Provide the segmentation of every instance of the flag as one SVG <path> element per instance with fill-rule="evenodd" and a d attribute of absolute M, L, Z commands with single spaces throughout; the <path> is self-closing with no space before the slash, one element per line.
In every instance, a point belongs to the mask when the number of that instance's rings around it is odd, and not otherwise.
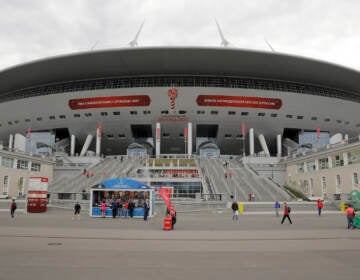
<path fill-rule="evenodd" d="M 242 137 L 245 138 L 246 132 L 246 127 L 245 123 L 242 123 L 241 130 L 242 128 Z"/>
<path fill-rule="evenodd" d="M 170 197 L 170 193 L 168 189 L 166 188 L 160 188 L 158 191 L 158 192 L 160 195 L 162 199 L 168 208 L 169 210 L 173 208 L 171 204 Z"/>
<path fill-rule="evenodd" d="M 316 131 L 317 139 L 320 139 L 320 132 L 321 132 L 319 127 L 315 129 L 317 130 Z"/>
<path fill-rule="evenodd" d="M 30 138 L 31 132 L 31 128 L 29 128 L 31 127 L 27 128 L 27 131 L 26 138 Z"/>
<path fill-rule="evenodd" d="M 184 130 L 184 140 L 186 141 L 188 137 L 188 127 L 185 127 Z"/>

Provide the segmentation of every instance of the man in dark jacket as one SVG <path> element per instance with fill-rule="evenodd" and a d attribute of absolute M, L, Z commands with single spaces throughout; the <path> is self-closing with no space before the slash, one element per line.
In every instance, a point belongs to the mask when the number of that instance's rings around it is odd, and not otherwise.
<path fill-rule="evenodd" d="M 238 204 L 236 200 L 234 200 L 231 207 L 233 211 L 233 219 L 232 217 L 233 221 L 235 220 L 238 220 Z"/>
<path fill-rule="evenodd" d="M 146 221 L 149 214 L 150 206 L 149 201 L 150 200 L 146 199 L 143 204 L 144 216 L 144 221 Z"/>

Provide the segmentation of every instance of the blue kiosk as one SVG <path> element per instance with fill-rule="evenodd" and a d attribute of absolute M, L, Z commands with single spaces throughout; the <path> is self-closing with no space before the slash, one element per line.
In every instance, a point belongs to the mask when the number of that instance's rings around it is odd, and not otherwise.
<path fill-rule="evenodd" d="M 106 202 L 106 217 L 112 217 L 111 202 L 114 200 L 123 205 L 120 217 L 127 217 L 127 212 L 124 206 L 130 201 L 134 202 L 135 206 L 133 214 L 133 217 L 139 218 L 144 216 L 143 204 L 146 199 L 149 199 L 150 209 L 148 217 L 152 217 L 154 210 L 154 191 L 147 185 L 142 182 L 126 178 L 115 178 L 100 182 L 91 188 L 90 205 L 90 216 L 95 217 L 101 217 L 101 213 L 100 206 L 102 202 Z"/>

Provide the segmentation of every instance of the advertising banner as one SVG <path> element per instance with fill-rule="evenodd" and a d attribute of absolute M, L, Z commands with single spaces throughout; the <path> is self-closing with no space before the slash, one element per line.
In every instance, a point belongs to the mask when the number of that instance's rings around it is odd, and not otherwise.
<path fill-rule="evenodd" d="M 216 95 L 198 95 L 196 102 L 200 106 L 228 107 L 256 108 L 269 109 L 280 109 L 282 105 L 282 99 L 272 98 L 253 97 L 249 96 L 238 96 Z"/>
<path fill-rule="evenodd" d="M 146 95 L 132 95 L 130 96 L 114 96 L 94 97 L 88 98 L 72 99 L 68 101 L 69 107 L 73 110 L 77 110 L 93 108 L 100 108 L 123 107 L 145 106 L 149 106 L 151 102 L 150 96 Z"/>

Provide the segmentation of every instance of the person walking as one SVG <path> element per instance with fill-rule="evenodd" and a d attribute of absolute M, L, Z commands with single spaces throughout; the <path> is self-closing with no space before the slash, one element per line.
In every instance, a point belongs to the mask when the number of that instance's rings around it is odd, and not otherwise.
<path fill-rule="evenodd" d="M 17 208 L 17 205 L 15 199 L 13 198 L 11 203 L 10 204 L 10 210 L 11 218 L 14 218 L 14 215 Z"/>
<path fill-rule="evenodd" d="M 279 214 L 280 204 L 277 200 L 274 205 L 276 217 L 279 217 Z"/>
<path fill-rule="evenodd" d="M 284 202 L 284 213 L 281 223 L 282 225 L 285 219 L 285 218 L 289 218 L 288 219 L 291 225 L 292 223 L 292 222 L 290 218 L 290 216 L 291 208 L 288 206 L 286 202 Z"/>
<path fill-rule="evenodd" d="M 81 205 L 80 204 L 77 200 L 74 206 L 74 215 L 72 219 L 74 220 L 75 218 L 79 220 L 80 218 Z"/>
<path fill-rule="evenodd" d="M 238 220 L 238 211 L 239 207 L 238 209 L 238 204 L 236 200 L 234 198 L 234 200 L 231 207 L 233 211 L 233 215 L 232 220 L 235 221 L 233 220 Z"/>
<path fill-rule="evenodd" d="M 319 216 L 321 216 L 321 212 L 323 207 L 323 203 L 319 198 L 317 201 L 318 215 Z"/>
<path fill-rule="evenodd" d="M 347 227 L 348 229 L 352 228 L 352 229 L 356 228 L 354 226 L 354 222 L 353 222 L 355 215 L 355 210 L 352 206 L 348 205 L 345 212 L 346 212 L 347 220 L 348 224 Z"/>
<path fill-rule="evenodd" d="M 147 221 L 147 218 L 149 214 L 150 206 L 149 201 L 150 200 L 146 199 L 143 204 L 144 216 L 144 221 Z"/>

